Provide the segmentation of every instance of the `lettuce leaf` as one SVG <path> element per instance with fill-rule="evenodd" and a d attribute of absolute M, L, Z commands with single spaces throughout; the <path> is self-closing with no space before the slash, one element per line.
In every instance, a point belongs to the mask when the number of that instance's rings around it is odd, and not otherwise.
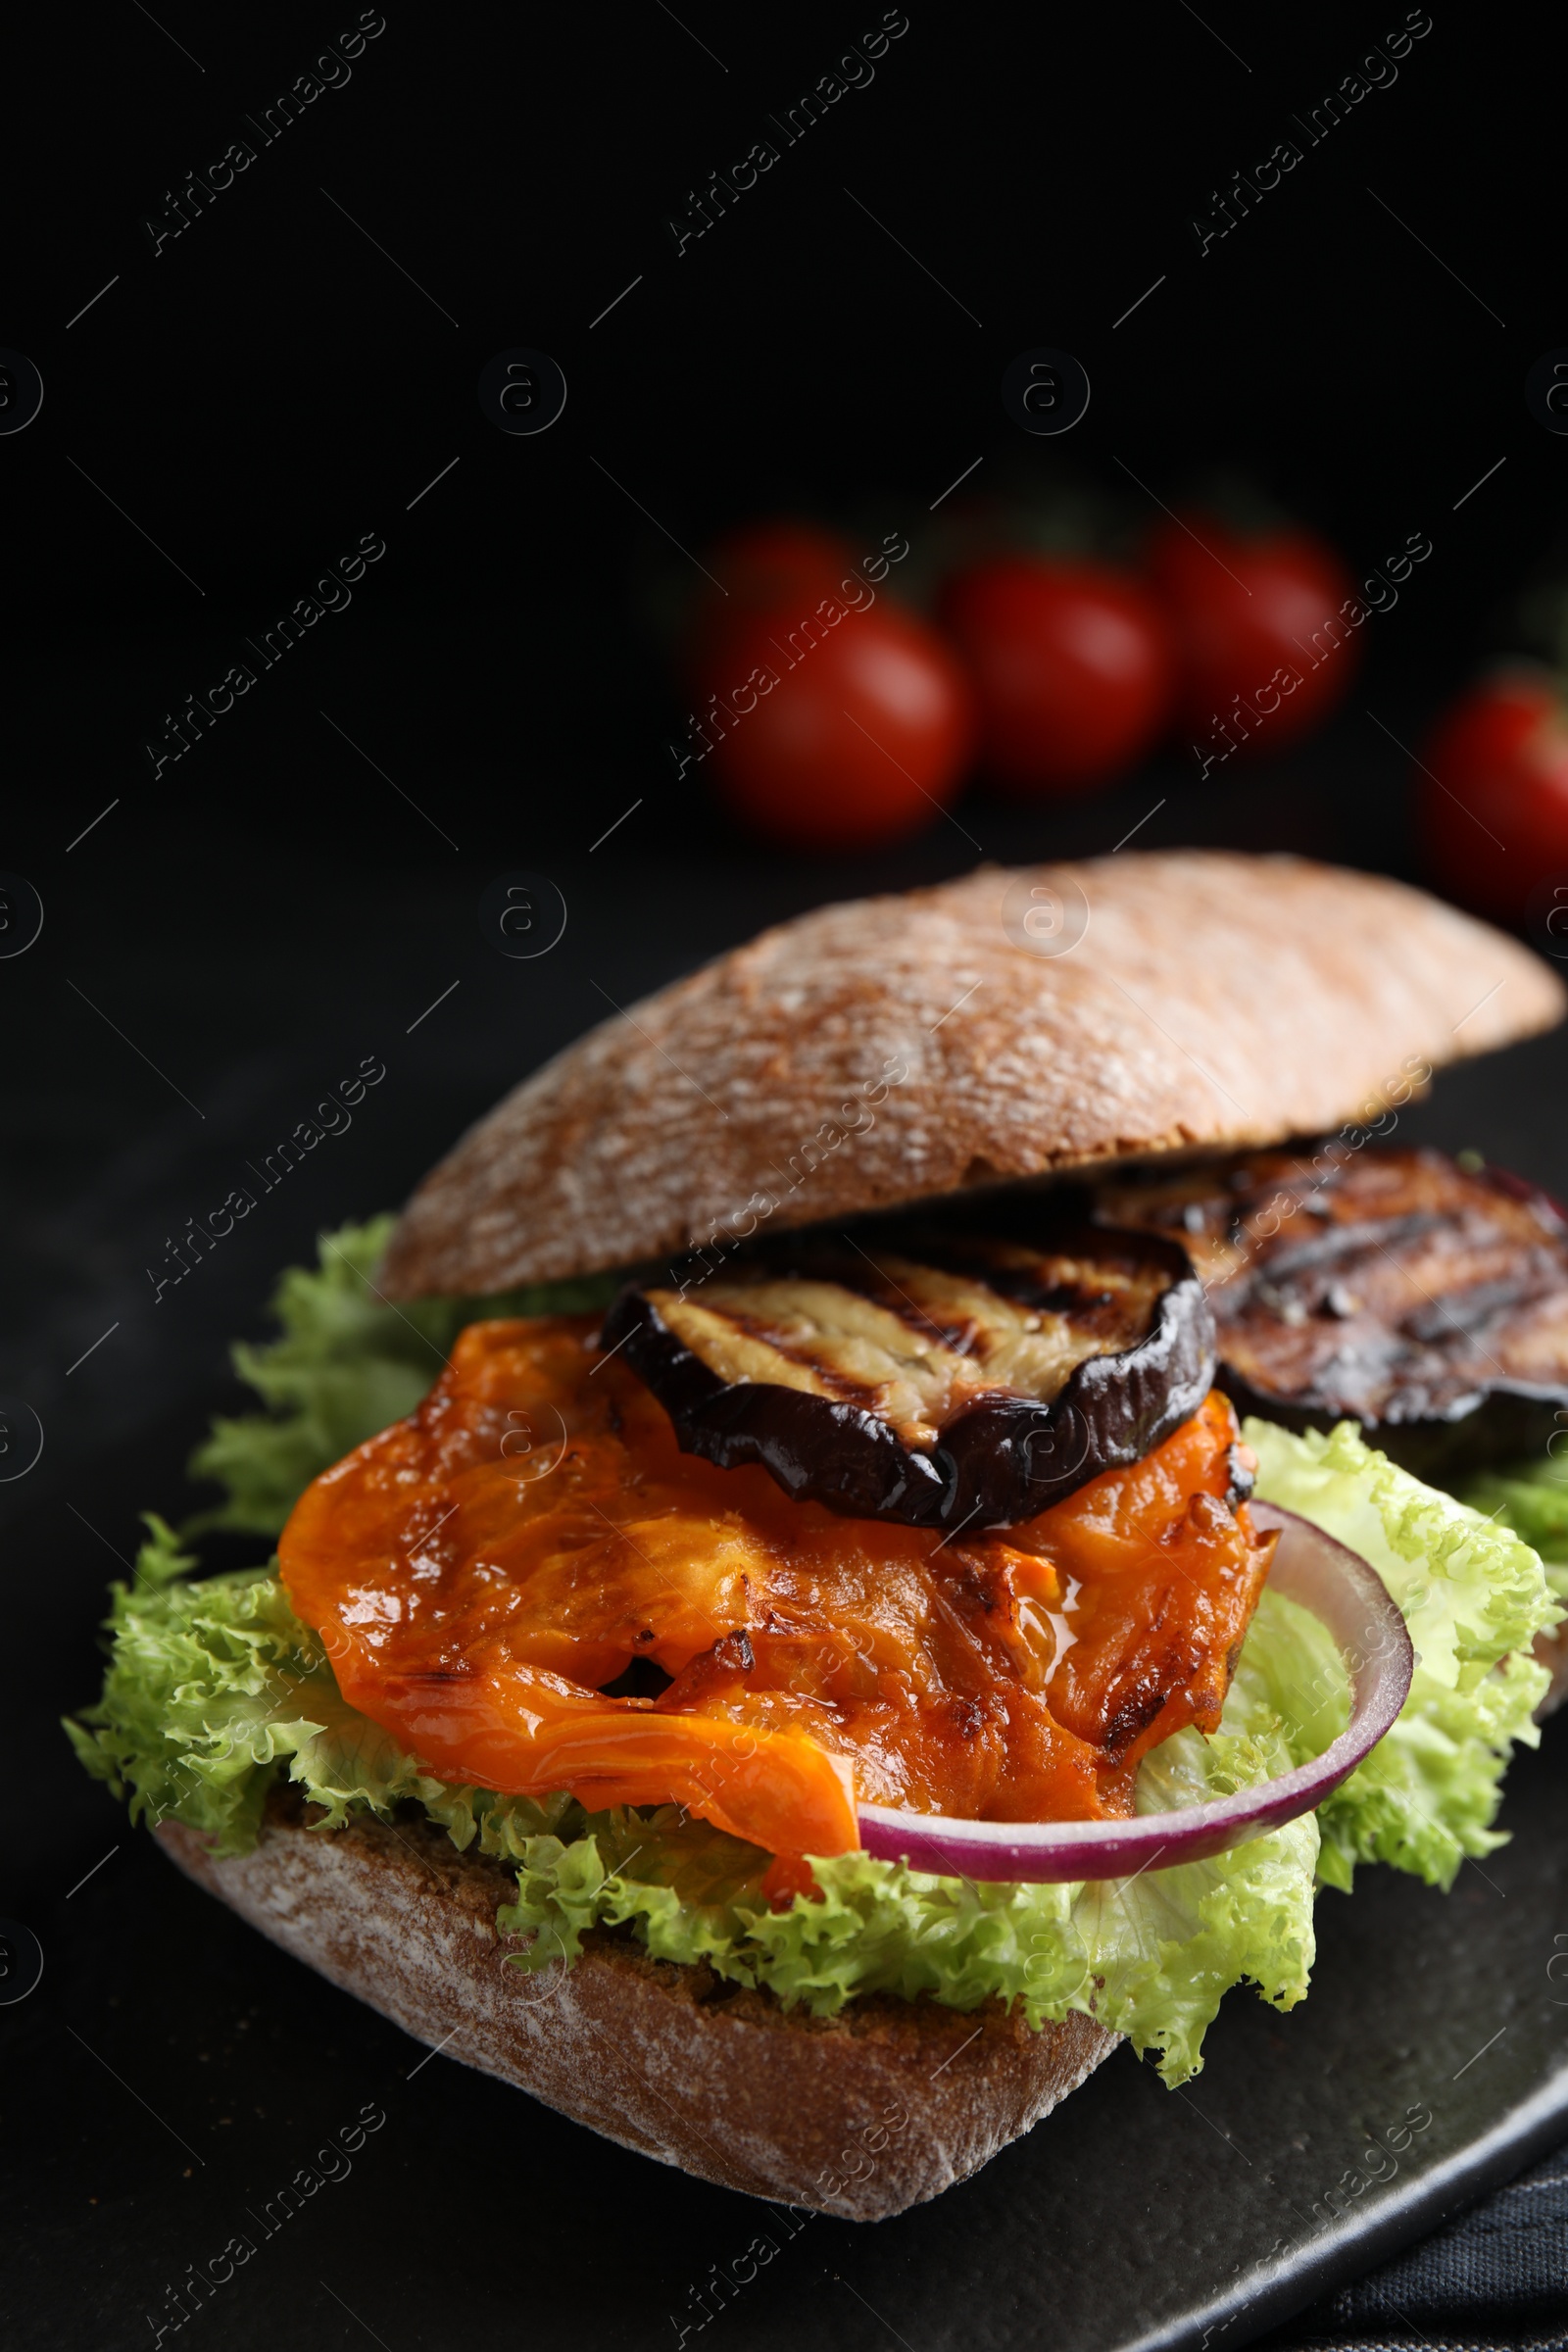
<path fill-rule="evenodd" d="M 1461 1491 L 1462 1499 L 1486 1517 L 1510 1529 L 1541 1555 L 1550 1589 L 1558 1599 L 1568 1605 L 1568 1461 L 1548 1453 L 1536 1460 L 1473 1477 Z"/>
<path fill-rule="evenodd" d="M 447 1785 L 425 1774 L 392 1738 L 343 1702 L 319 1640 L 294 1616 L 281 1583 L 264 1568 L 191 1583 L 176 1580 L 187 1562 L 161 1522 L 153 1523 L 132 1589 L 114 1587 L 112 1656 L 101 1700 L 66 1727 L 81 1762 L 153 1824 L 171 1815 L 211 1836 L 220 1854 L 253 1847 L 268 1788 L 286 1775 L 321 1812 L 314 1827 L 327 1833 L 359 1806 L 389 1820 L 411 1800 L 445 1828 L 455 1843 L 518 1865 L 518 1900 L 498 1913 L 499 1929 L 534 1938 L 518 1964 L 534 1970 L 578 1953 L 589 1927 L 628 1927 L 654 1956 L 709 1963 L 717 1974 L 827 2016 L 859 1993 L 883 1989 L 969 2010 L 995 1995 L 1017 2003 L 1031 2026 L 1081 2009 L 1158 2054 L 1166 2080 L 1179 2083 L 1199 2069 L 1201 2037 L 1227 1988 L 1246 1978 L 1280 2008 L 1304 1995 L 1311 1959 L 1316 1827 L 1310 1816 L 1215 1859 L 1086 1887 L 987 1885 L 935 1877 L 855 1853 L 814 1863 L 818 1893 L 773 1912 L 760 1887 L 768 1855 L 670 1807 L 590 1815 L 564 1794 L 537 1801 Z M 1250 1654 L 1269 1638 L 1288 1640 L 1288 1604 L 1266 1595 L 1215 1739 L 1182 1733 L 1144 1766 L 1140 1809 L 1159 1812 L 1272 1776 L 1289 1763 L 1267 1680 Z"/>
<path fill-rule="evenodd" d="M 1453 1497 L 1427 1487 L 1365 1445 L 1351 1423 L 1298 1437 L 1262 1420 L 1248 1420 L 1244 1435 L 1259 1455 L 1258 1496 L 1313 1519 L 1374 1566 L 1405 1616 L 1418 1659 L 1408 1699 L 1396 1726 L 1318 1812 L 1323 1844 L 1318 1870 L 1326 1883 L 1348 1891 L 1357 1862 L 1384 1860 L 1447 1888 L 1465 1859 L 1482 1856 L 1505 1840 L 1492 1828 L 1512 1744 L 1540 1742 L 1532 1715 L 1549 1677 L 1528 1654 L 1534 1636 L 1561 1616 L 1535 1551 L 1515 1534 Z M 1318 1751 L 1348 1721 L 1348 1687 L 1325 1630 L 1308 1620 L 1287 1665 L 1292 1687 L 1277 1690 L 1285 1721 L 1298 1725 L 1301 1756 Z"/>
<path fill-rule="evenodd" d="M 459 1330 L 479 1317 L 587 1311 L 608 1305 L 620 1285 L 615 1275 L 535 1286 L 484 1298 L 422 1298 L 393 1305 L 375 1287 L 374 1275 L 396 1218 L 385 1215 L 318 1237 L 318 1267 L 290 1269 L 281 1276 L 270 1306 L 282 1335 L 267 1345 L 236 1344 L 231 1354 L 236 1373 L 262 1397 L 266 1412 L 214 1420 L 211 1434 L 191 1458 L 191 1475 L 225 1487 L 225 1500 L 185 1523 L 187 1535 L 217 1528 L 275 1536 L 304 1487 L 350 1450 L 415 1408 L 440 1373 Z"/>

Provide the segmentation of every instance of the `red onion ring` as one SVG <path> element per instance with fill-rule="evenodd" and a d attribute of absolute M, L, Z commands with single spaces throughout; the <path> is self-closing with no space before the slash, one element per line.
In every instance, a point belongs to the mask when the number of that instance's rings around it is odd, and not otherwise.
<path fill-rule="evenodd" d="M 1405 1622 L 1383 1582 L 1366 1562 L 1309 1521 L 1280 1506 L 1254 1501 L 1250 1505 L 1256 1527 L 1281 1531 L 1267 1581 L 1272 1589 L 1311 1611 L 1334 1637 L 1352 1683 L 1351 1717 L 1346 1730 L 1319 1757 L 1271 1781 L 1201 1805 L 1121 1821 L 1014 1823 L 921 1815 L 870 1805 L 858 1807 L 863 1850 L 882 1859 L 903 1860 L 921 1871 L 975 1880 L 1062 1883 L 1130 1878 L 1149 1868 L 1200 1860 L 1250 1840 L 1317 1807 L 1364 1758 L 1394 1724 L 1408 1693 L 1415 1658 Z"/>

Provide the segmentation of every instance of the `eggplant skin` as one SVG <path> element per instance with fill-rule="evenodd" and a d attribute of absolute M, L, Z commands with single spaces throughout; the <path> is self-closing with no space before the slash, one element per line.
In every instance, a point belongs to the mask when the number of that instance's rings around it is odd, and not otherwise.
<path fill-rule="evenodd" d="M 1450 1400 L 1444 1417 L 1360 1419 L 1364 1439 L 1391 1460 L 1430 1484 L 1448 1488 L 1478 1471 L 1508 1464 L 1527 1463 L 1547 1452 L 1552 1439 L 1568 1426 L 1568 1391 L 1545 1392 L 1495 1382 Z M 1240 1417 L 1258 1416 L 1298 1434 L 1309 1430 L 1328 1431 L 1341 1420 L 1361 1418 L 1325 1401 L 1298 1402 L 1253 1386 L 1222 1360 L 1215 1383 L 1231 1399 Z"/>
<path fill-rule="evenodd" d="M 1037 1515 L 1103 1472 L 1139 1461 L 1198 1410 L 1215 1379 L 1214 1328 L 1201 1284 L 1181 1246 L 1152 1235 L 1105 1232 L 1098 1237 L 1107 1249 L 1155 1268 L 1169 1279 L 1154 1300 L 1147 1331 L 1129 1348 L 1080 1360 L 1051 1400 L 989 1392 L 954 1414 L 930 1446 L 908 1445 L 878 1412 L 848 1399 L 756 1380 L 726 1381 L 676 1335 L 646 1291 L 628 1285 L 611 1309 L 600 1336 L 603 1348 L 617 1350 L 668 1411 L 680 1447 L 726 1469 L 750 1463 L 762 1465 L 791 1498 L 816 1502 L 838 1513 L 952 1532 L 1013 1525 Z"/>
<path fill-rule="evenodd" d="M 1372 1444 L 1416 1474 L 1444 1484 L 1492 1464 L 1536 1456 L 1568 1426 L 1568 1219 L 1546 1194 L 1498 1168 L 1462 1166 L 1431 1148 L 1313 1146 L 1256 1152 L 1102 1187 L 1097 1204 L 1107 1221 L 1180 1234 L 1205 1279 L 1219 1336 L 1219 1384 L 1239 1407 L 1301 1432 L 1354 1419 Z"/>

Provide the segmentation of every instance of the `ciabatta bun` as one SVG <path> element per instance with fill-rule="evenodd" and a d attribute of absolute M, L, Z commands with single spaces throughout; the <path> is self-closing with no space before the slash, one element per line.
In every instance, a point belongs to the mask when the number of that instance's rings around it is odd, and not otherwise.
<path fill-rule="evenodd" d="M 1120 2038 L 1083 2015 L 1034 2034 L 995 2002 L 974 2013 L 878 1995 L 856 1999 L 831 2021 L 783 2010 L 770 1995 L 729 1985 L 708 1968 L 652 1961 L 628 1936 L 592 1932 L 578 1962 L 530 1977 L 505 1963 L 515 1943 L 497 1937 L 495 1912 L 516 1893 L 513 1875 L 496 1862 L 458 1853 L 444 1834 L 417 1816 L 387 1826 L 364 1814 L 336 1832 L 308 1827 L 297 1790 L 271 1794 L 258 1846 L 246 1857 L 216 1859 L 199 1834 L 169 1821 L 156 1834 L 178 1868 L 282 1947 L 447 2056 L 508 2081 L 609 2138 L 714 2183 L 790 2205 L 864 2222 L 888 2217 L 934 2196 L 978 2169 L 1086 2079 Z"/>
<path fill-rule="evenodd" d="M 419 1186 L 393 1237 L 381 1281 L 388 1295 L 471 1294 L 635 1263 L 697 1243 L 806 1224 L 1132 1156 L 1265 1144 L 1339 1127 L 1426 1070 L 1552 1026 L 1568 1002 L 1558 976 L 1519 943 L 1400 883 L 1292 858 L 1178 851 L 972 876 L 935 889 L 825 907 L 774 929 L 593 1030 L 507 1097 Z"/>

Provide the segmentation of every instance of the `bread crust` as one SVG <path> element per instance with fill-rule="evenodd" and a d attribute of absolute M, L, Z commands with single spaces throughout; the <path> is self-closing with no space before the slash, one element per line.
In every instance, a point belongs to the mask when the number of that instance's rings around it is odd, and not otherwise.
<path fill-rule="evenodd" d="M 419 1186 L 393 1236 L 381 1281 L 390 1297 L 478 1293 L 650 1260 L 686 1248 L 1135 1156 L 1270 1143 L 1339 1127 L 1423 1065 L 1432 1069 L 1553 1025 L 1567 1002 L 1560 979 L 1525 947 L 1426 895 L 1389 880 L 1289 858 L 1174 851 L 1006 872 L 992 867 L 937 888 L 825 907 L 772 930 L 595 1029 L 508 1096 Z M 1047 913 L 1033 947 L 1022 924 L 1033 905 Z"/>
<path fill-rule="evenodd" d="M 336 1833 L 307 1828 L 297 1791 L 271 1795 L 257 1847 L 247 1856 L 217 1859 L 201 1835 L 169 1820 L 155 1833 L 176 1866 L 271 1939 L 423 2041 L 521 2088 L 602 2135 L 713 2183 L 778 2202 L 862 2222 L 891 2217 L 969 2176 L 1086 2079 L 1121 2038 L 1081 2014 L 1034 2033 L 995 2002 L 970 2013 L 880 1994 L 856 1999 L 830 2021 L 783 2010 L 770 1994 L 729 1986 L 706 1967 L 654 1961 L 626 1935 L 591 1931 L 579 1961 L 529 1977 L 504 1963 L 518 1941 L 497 1936 L 495 1912 L 516 1892 L 512 1875 L 492 1860 L 458 1853 L 445 1835 L 419 1817 L 385 1825 L 364 1814 Z"/>

